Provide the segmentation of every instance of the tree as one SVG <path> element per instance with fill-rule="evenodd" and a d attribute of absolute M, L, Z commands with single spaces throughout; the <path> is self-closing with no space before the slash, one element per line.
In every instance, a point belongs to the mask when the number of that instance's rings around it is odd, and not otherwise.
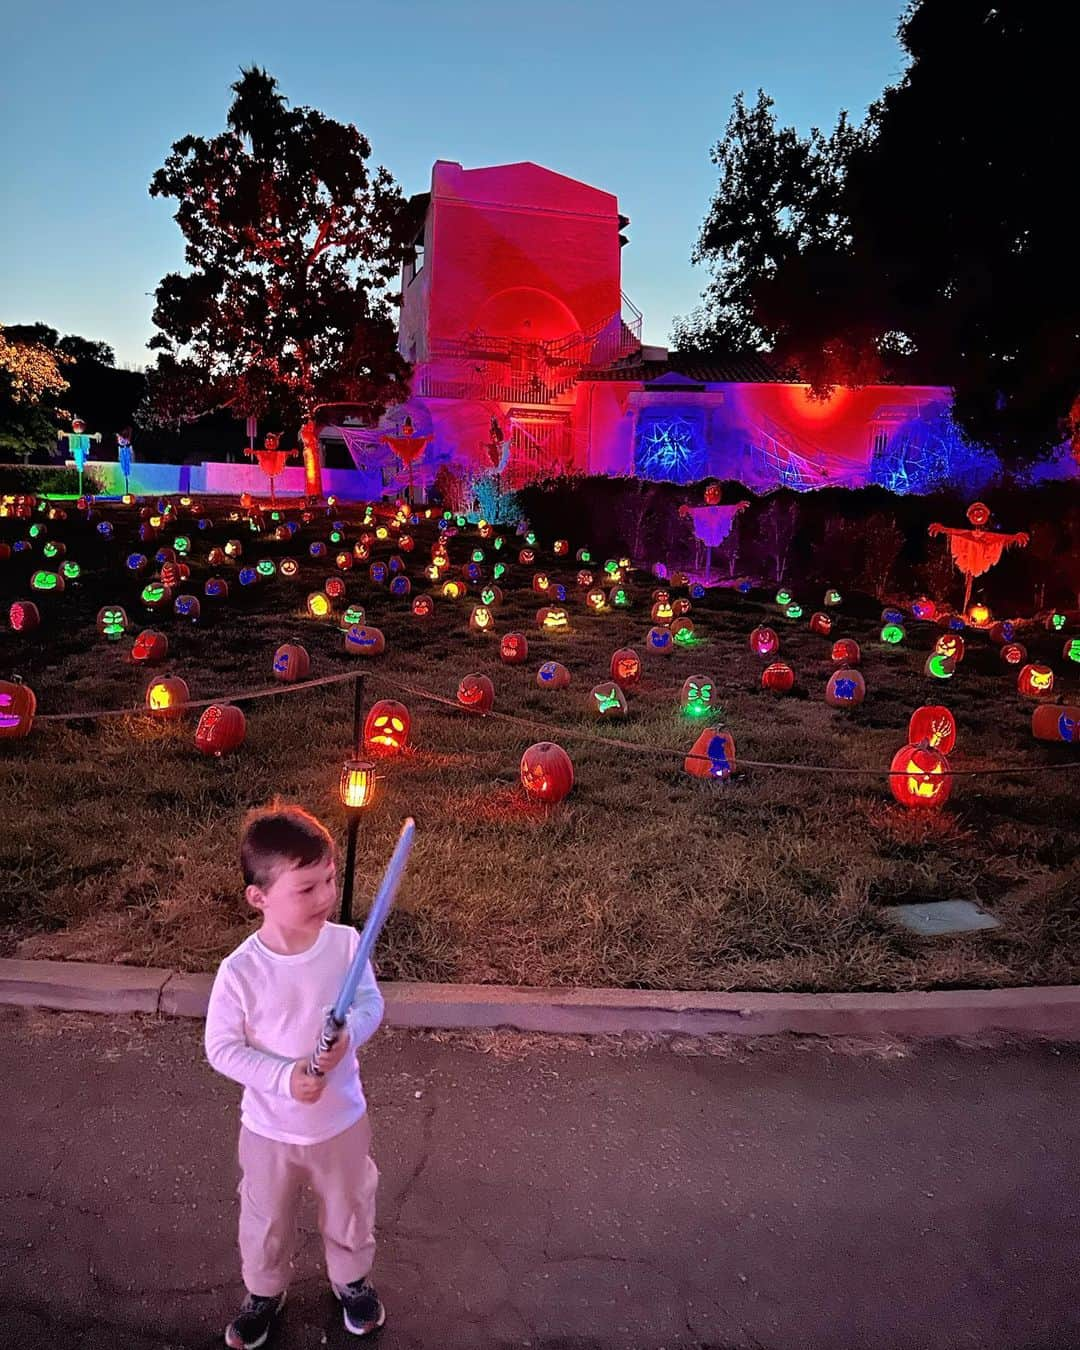
<path fill-rule="evenodd" d="M 56 441 L 56 420 L 63 412 L 57 400 L 69 387 L 60 368 L 61 364 L 47 342 L 14 340 L 11 333 L 22 334 L 22 329 L 6 331 L 0 327 L 0 455 L 18 455 L 26 460 L 31 454 L 51 451 Z M 51 332 L 55 343 L 56 331 L 45 329 L 45 338 Z"/>
<path fill-rule="evenodd" d="M 362 404 L 373 419 L 391 402 L 407 397 L 407 365 L 397 354 L 392 282 L 398 275 L 402 247 L 403 198 L 386 168 L 369 169 L 370 144 L 355 126 L 339 123 L 308 107 L 289 108 L 271 75 L 254 67 L 240 74 L 224 132 L 210 139 L 189 135 L 176 142 L 163 167 L 153 175 L 149 193 L 179 202 L 175 217 L 186 241 L 187 274 L 169 273 L 157 287 L 153 320 L 159 331 L 148 345 L 162 353 L 151 377 L 151 403 L 171 423 L 225 406 L 238 416 L 265 415 L 296 423 L 321 402 L 346 401 Z"/>
<path fill-rule="evenodd" d="M 722 176 L 694 255 L 715 268 L 702 311 L 675 331 L 681 336 L 721 342 L 746 335 L 798 366 L 817 394 L 887 376 L 952 386 L 956 422 L 971 441 L 991 447 L 1013 468 L 1043 456 L 1072 432 L 1080 449 L 1080 285 L 1072 261 L 1072 230 L 1059 128 L 1073 123 L 1072 54 L 1080 37 L 1080 13 L 1072 6 L 1031 5 L 1025 0 L 916 0 L 902 17 L 898 35 L 910 61 L 902 79 L 885 90 L 858 129 L 841 120 L 829 138 L 776 127 L 764 95 L 752 111 L 738 98 L 726 135 L 713 152 Z"/>

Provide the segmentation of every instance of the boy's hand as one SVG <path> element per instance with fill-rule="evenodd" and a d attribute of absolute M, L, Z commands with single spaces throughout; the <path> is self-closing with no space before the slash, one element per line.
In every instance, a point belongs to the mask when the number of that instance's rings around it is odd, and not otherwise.
<path fill-rule="evenodd" d="M 315 1066 L 324 1074 L 333 1069 L 344 1057 L 349 1049 L 350 1043 L 350 1035 L 347 1027 L 342 1027 L 332 1047 L 327 1051 L 315 1058 Z"/>
<path fill-rule="evenodd" d="M 291 1096 L 300 1102 L 311 1103 L 319 1100 L 325 1087 L 326 1078 L 310 1075 L 307 1071 L 308 1059 L 298 1059 L 292 1066 L 289 1083 Z"/>

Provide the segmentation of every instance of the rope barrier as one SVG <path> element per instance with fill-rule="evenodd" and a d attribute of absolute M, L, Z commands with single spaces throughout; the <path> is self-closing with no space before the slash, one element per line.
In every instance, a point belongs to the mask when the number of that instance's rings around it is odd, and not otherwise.
<path fill-rule="evenodd" d="M 607 746 L 614 746 L 643 753 L 668 755 L 683 760 L 689 759 L 708 760 L 707 756 L 668 746 L 651 746 L 605 737 L 571 727 L 561 727 L 492 710 L 485 713 L 473 713 L 454 700 L 374 673 L 368 677 L 374 682 L 392 686 L 399 691 L 448 707 L 466 716 L 490 718 L 556 734 L 547 738 L 567 737 Z M 843 776 L 900 777 L 908 775 L 908 770 L 898 770 L 844 766 L 822 766 L 751 760 L 737 756 L 736 767 Z M 1080 760 L 1064 764 L 943 770 L 939 776 L 968 777 L 1049 772 L 1080 769 Z"/>

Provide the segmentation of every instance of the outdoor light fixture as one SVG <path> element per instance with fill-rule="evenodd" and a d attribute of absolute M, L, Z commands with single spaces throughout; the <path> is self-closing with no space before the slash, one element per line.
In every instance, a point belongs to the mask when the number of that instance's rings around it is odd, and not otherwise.
<path fill-rule="evenodd" d="M 357 837 L 361 812 L 371 804 L 374 791 L 375 768 L 372 762 L 350 757 L 343 764 L 339 787 L 340 798 L 348 813 L 347 845 L 340 922 L 349 925 L 352 920 L 352 899 Z"/>

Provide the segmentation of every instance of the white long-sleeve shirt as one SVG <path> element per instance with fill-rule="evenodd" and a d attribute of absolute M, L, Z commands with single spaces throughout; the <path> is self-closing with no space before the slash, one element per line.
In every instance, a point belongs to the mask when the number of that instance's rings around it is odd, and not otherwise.
<path fill-rule="evenodd" d="M 370 962 L 366 966 L 347 1019 L 351 1049 L 329 1073 L 320 1100 L 306 1104 L 291 1097 L 289 1082 L 293 1062 L 314 1052 L 327 1012 L 336 999 L 360 938 L 353 927 L 326 922 L 313 946 L 303 952 L 287 956 L 270 950 L 255 932 L 221 962 L 211 991 L 205 1027 L 205 1049 L 210 1064 L 218 1072 L 244 1085 L 241 1111 L 243 1124 L 256 1134 L 286 1143 L 313 1144 L 333 1137 L 355 1123 L 367 1111 L 354 1050 L 371 1038 L 383 1018 L 384 1004 Z"/>

